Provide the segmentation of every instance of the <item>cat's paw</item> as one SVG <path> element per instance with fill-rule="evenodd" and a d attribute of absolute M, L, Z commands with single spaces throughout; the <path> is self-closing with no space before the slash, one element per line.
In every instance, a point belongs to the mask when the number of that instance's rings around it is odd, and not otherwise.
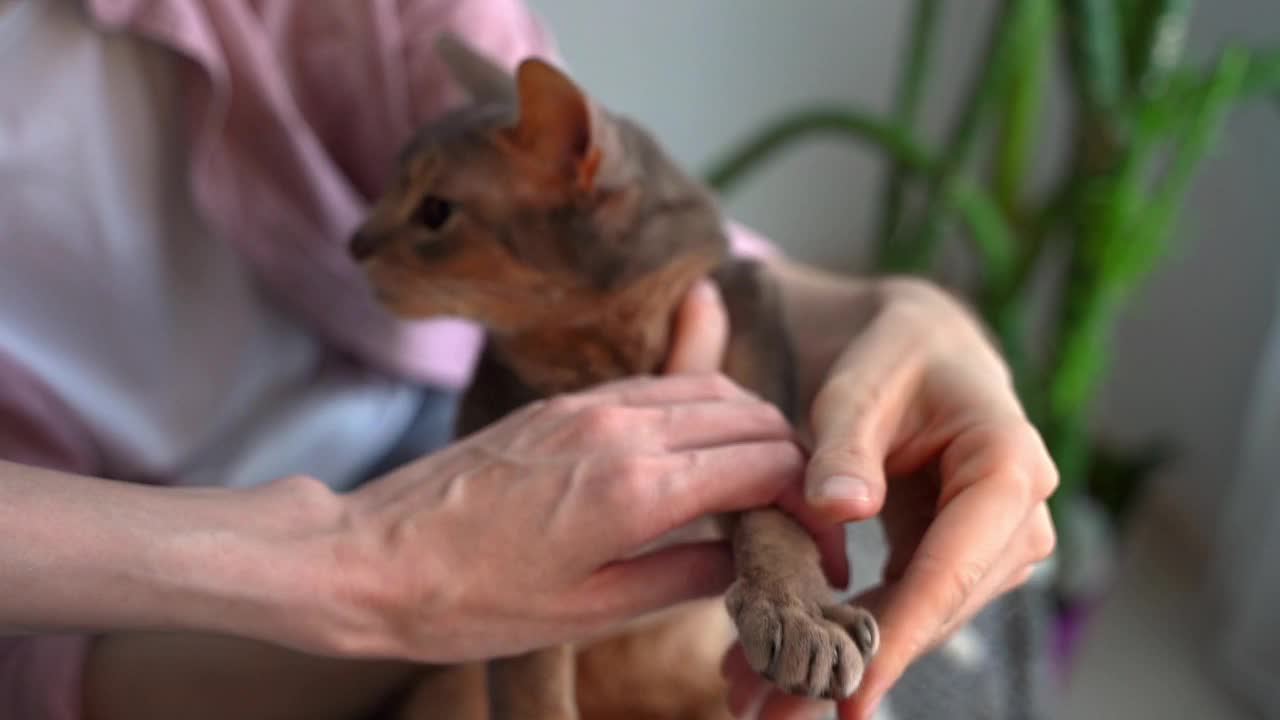
<path fill-rule="evenodd" d="M 809 602 L 783 589 L 769 588 L 740 579 L 730 589 L 726 597 L 726 605 L 737 626 L 739 638 L 751 667 L 782 690 L 795 695 L 838 700 L 850 697 L 860 684 L 865 666 L 879 646 L 878 626 L 869 612 L 861 608 L 836 604 L 824 606 Z"/>

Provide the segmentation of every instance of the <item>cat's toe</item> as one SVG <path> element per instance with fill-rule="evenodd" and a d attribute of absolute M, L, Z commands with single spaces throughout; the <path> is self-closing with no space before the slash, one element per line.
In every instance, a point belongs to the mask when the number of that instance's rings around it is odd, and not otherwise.
<path fill-rule="evenodd" d="M 832 604 L 822 608 L 823 615 L 829 620 L 844 628 L 853 639 L 862 655 L 864 660 L 870 660 L 878 650 L 880 641 L 878 625 L 873 615 L 865 608 L 843 604 Z"/>

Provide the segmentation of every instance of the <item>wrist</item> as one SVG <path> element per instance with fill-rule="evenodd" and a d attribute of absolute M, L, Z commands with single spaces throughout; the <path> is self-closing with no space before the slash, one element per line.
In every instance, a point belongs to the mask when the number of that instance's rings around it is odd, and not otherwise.
<path fill-rule="evenodd" d="M 784 259 L 769 260 L 770 267 L 778 283 L 782 300 L 785 324 L 796 360 L 797 386 L 804 407 L 808 407 L 826 379 L 832 366 L 851 340 L 873 317 L 884 297 L 880 281 L 840 275 Z"/>
<path fill-rule="evenodd" d="M 388 658 L 430 662 L 455 660 L 456 650 L 445 637 L 456 619 L 456 592 L 461 581 L 459 563 L 448 563 L 437 534 L 444 521 L 431 507 L 420 507 L 410 495 L 422 485 L 420 475 L 377 480 L 350 494 L 330 496 L 332 503 L 323 503 L 311 529 L 303 529 L 296 549 L 284 551 L 297 556 L 286 561 L 292 566 L 302 557 L 300 578 L 286 592 L 295 611 L 287 624 L 306 648 L 322 654 L 354 658 Z"/>
<path fill-rule="evenodd" d="M 334 654 L 338 639 L 352 633 L 352 612 L 340 600 L 341 561 L 335 549 L 346 528 L 343 499 L 314 478 L 293 475 L 253 489 L 176 491 L 169 509 L 175 522 L 142 560 L 156 578 L 149 583 L 161 589 L 164 607 L 150 613 L 168 628 L 213 632 L 275 643 L 314 653 Z"/>

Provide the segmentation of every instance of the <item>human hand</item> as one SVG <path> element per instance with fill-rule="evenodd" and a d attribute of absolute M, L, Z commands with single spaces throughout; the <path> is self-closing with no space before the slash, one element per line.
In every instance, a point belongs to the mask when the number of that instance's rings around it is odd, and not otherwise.
<path fill-rule="evenodd" d="M 636 617 L 686 600 L 718 594 L 731 582 L 733 565 L 726 542 L 705 542 L 671 546 L 636 556 L 636 550 L 703 515 L 771 504 L 790 487 L 798 498 L 804 460 L 781 413 L 719 376 L 689 373 L 671 378 L 632 380 L 536 403 L 453 445 L 361 488 L 348 497 L 346 525 L 354 530 L 338 552 L 350 577 L 349 595 L 365 613 L 347 646 L 355 652 L 427 661 L 455 661 L 512 654 L 547 645 L 585 639 Z"/>
<path fill-rule="evenodd" d="M 918 281 L 886 281 L 855 311 L 854 294 L 841 292 L 833 285 L 793 295 L 842 302 L 850 336 L 817 387 L 810 418 L 814 449 L 806 474 L 808 502 L 835 523 L 881 516 L 890 552 L 881 583 L 855 600 L 871 609 L 880 624 L 881 644 L 853 697 L 838 704 L 839 717 L 848 720 L 869 718 L 880 700 L 911 662 L 938 644 L 998 595 L 1025 582 L 1035 563 L 1050 554 L 1056 540 L 1045 501 L 1056 487 L 1057 474 L 1040 438 L 1023 414 L 1004 365 L 973 319 L 944 293 Z M 811 716 L 818 702 L 780 693 L 752 671 L 738 645 L 727 655 L 723 669 L 730 686 L 729 706 L 739 716 L 757 706 L 763 719 Z M 805 337 L 802 325 L 796 341 L 802 353 L 806 342 L 818 347 L 824 340 Z M 821 321 L 814 330 L 831 335 L 831 323 Z"/>

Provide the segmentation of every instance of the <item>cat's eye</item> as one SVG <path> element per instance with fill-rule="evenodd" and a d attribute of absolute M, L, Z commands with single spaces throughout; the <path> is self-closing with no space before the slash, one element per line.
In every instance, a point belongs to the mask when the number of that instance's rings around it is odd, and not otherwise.
<path fill-rule="evenodd" d="M 432 231 L 441 229 L 452 215 L 454 208 L 451 202 L 438 196 L 428 195 L 421 202 L 415 213 L 417 221 Z"/>

